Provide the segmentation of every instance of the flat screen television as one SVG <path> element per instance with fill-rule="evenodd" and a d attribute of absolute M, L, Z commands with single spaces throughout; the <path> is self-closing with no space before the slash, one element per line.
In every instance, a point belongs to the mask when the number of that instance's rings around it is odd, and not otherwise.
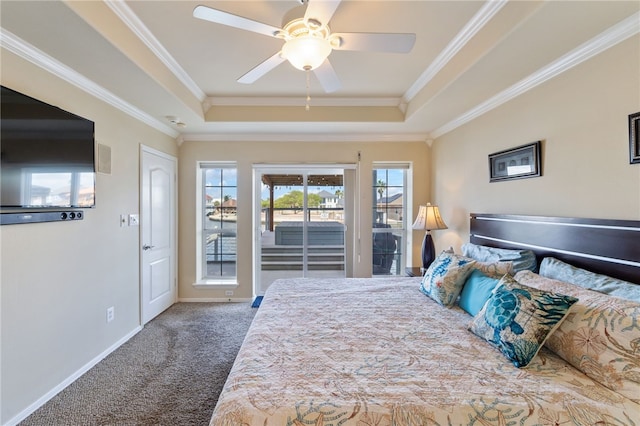
<path fill-rule="evenodd" d="M 95 206 L 95 155 L 94 122 L 0 85 L 0 197 L 2 210 L 16 209 L 91 208 Z"/>

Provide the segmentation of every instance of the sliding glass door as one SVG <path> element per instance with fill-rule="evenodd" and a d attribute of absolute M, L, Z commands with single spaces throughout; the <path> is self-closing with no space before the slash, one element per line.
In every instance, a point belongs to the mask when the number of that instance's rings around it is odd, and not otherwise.
<path fill-rule="evenodd" d="M 258 295 L 263 294 L 272 282 L 280 278 L 309 277 L 345 277 L 346 252 L 345 235 L 346 225 L 344 169 L 337 167 L 269 167 L 255 168 L 256 208 L 255 256 L 256 264 L 254 278 L 254 292 Z"/>

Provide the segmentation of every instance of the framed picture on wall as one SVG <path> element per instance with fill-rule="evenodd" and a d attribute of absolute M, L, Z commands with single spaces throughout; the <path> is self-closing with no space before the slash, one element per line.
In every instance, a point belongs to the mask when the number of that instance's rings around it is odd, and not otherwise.
<path fill-rule="evenodd" d="M 541 140 L 536 142 L 510 149 L 491 154 L 489 156 L 490 182 L 494 182 L 506 180 L 541 176 Z"/>
<path fill-rule="evenodd" d="M 633 114 L 629 115 L 629 138 L 630 160 L 630 164 L 640 163 L 640 141 L 639 143 L 640 135 L 640 112 Z"/>

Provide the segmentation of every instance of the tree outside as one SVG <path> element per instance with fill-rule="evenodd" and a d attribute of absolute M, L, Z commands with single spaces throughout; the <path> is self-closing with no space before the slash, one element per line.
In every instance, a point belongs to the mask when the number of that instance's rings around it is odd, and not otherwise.
<path fill-rule="evenodd" d="M 274 208 L 279 209 L 301 209 L 303 205 L 303 192 L 298 190 L 293 190 L 281 196 L 274 200 Z M 309 193 L 307 199 L 307 203 L 308 207 L 313 208 L 319 207 L 321 203 L 321 199 L 319 195 L 313 193 Z M 262 207 L 269 207 L 269 200 L 262 200 L 261 203 Z"/>
<path fill-rule="evenodd" d="M 379 195 L 379 198 L 382 199 L 386 189 L 386 185 L 385 181 L 381 180 L 378 180 L 377 183 L 378 188 L 377 191 Z"/>

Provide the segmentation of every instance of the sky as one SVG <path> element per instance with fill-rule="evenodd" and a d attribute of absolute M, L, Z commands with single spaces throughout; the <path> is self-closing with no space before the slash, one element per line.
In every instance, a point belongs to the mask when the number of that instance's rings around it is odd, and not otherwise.
<path fill-rule="evenodd" d="M 224 195 L 229 195 L 233 198 L 237 198 L 237 169 L 208 169 L 211 171 L 207 173 L 207 184 L 215 186 L 225 185 Z M 403 176 L 404 170 L 400 169 L 378 169 L 373 182 L 383 181 L 387 191 L 386 196 L 390 196 L 402 192 L 403 184 L 404 181 Z M 336 190 L 340 190 L 344 192 L 344 187 L 340 186 L 335 187 L 331 186 L 317 187 L 319 186 L 310 186 L 307 193 L 318 193 L 324 190 L 334 194 Z M 275 199 L 293 190 L 298 190 L 302 191 L 303 187 L 276 187 L 274 193 Z M 269 189 L 263 182 L 261 185 L 261 199 L 266 201 L 269 197 Z"/>
<path fill-rule="evenodd" d="M 377 181 L 382 181 L 387 187 L 387 192 L 386 196 L 391 196 L 398 193 L 402 193 L 403 189 L 404 180 L 403 176 L 404 170 L 400 169 L 383 169 L 378 171 L 377 175 Z M 344 192 L 344 187 L 308 187 L 308 193 L 318 193 L 324 190 L 331 193 L 335 193 L 338 189 Z M 302 190 L 302 187 L 277 187 L 274 192 L 274 196 L 276 199 L 280 196 L 294 189 Z M 261 199 L 267 200 L 269 196 L 269 191 L 266 185 L 262 184 Z"/>

